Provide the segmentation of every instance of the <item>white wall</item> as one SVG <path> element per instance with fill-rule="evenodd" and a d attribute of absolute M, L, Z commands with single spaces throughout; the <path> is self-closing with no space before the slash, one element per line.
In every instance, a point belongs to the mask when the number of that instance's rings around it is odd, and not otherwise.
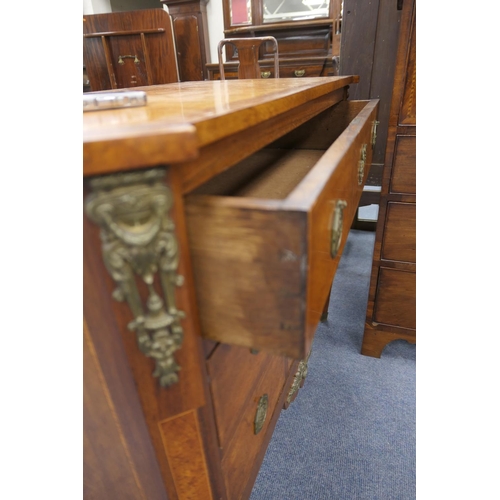
<path fill-rule="evenodd" d="M 83 0 L 83 15 L 87 15 L 111 12 L 110 0 Z"/>
<path fill-rule="evenodd" d="M 222 4 L 222 0 L 210 0 L 207 4 L 207 20 L 208 24 L 209 38 L 211 61 L 213 63 L 218 63 L 217 46 L 220 40 L 224 38 L 223 11 Z"/>

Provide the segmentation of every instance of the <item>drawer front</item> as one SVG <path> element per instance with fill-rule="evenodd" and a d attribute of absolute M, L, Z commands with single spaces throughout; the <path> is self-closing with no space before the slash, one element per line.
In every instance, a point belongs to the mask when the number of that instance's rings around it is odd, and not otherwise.
<path fill-rule="evenodd" d="M 207 366 L 211 382 L 211 389 L 214 405 L 220 445 L 224 451 L 231 441 L 239 424 L 244 418 L 252 399 L 255 395 L 256 387 L 266 371 L 275 371 L 272 377 L 278 385 L 284 380 L 286 367 L 285 358 L 259 352 L 252 353 L 249 348 L 220 344 L 207 362 Z"/>
<path fill-rule="evenodd" d="M 277 403 L 284 388 L 285 379 L 282 359 L 276 357 L 269 361 L 258 383 L 250 394 L 250 397 L 245 405 L 242 419 L 238 423 L 233 438 L 228 446 L 223 452 L 221 466 L 229 499 L 240 499 L 249 481 L 253 482 L 252 471 L 258 470 L 260 464 L 256 464 L 256 460 L 262 460 L 264 452 L 263 446 L 268 443 L 267 433 L 273 433 L 274 427 L 270 423 L 275 412 L 280 412 L 282 405 L 278 408 Z"/>
<path fill-rule="evenodd" d="M 307 349 L 310 349 L 314 333 L 321 316 L 354 217 L 362 194 L 372 160 L 372 151 L 371 136 L 373 123 L 377 115 L 377 108 L 368 106 L 362 110 L 367 114 L 348 140 L 349 146 L 339 157 L 342 142 L 337 140 L 320 161 L 337 165 L 332 174 L 317 196 L 316 201 L 309 214 L 309 263 L 307 301 L 306 335 Z M 342 219 L 340 227 L 336 220 L 341 214 Z M 355 123 L 359 118 L 355 118 L 351 123 Z"/>
<path fill-rule="evenodd" d="M 265 350 L 300 360 L 307 356 L 318 323 L 368 174 L 372 152 L 371 135 L 378 108 L 378 101 L 344 101 L 320 114 L 263 150 L 250 157 L 206 184 L 232 186 L 225 197 L 215 186 L 186 197 L 187 225 L 203 336 L 219 342 Z M 252 172 L 243 182 L 239 175 L 243 172 Z M 245 184 L 235 190 L 234 179 Z"/>
<path fill-rule="evenodd" d="M 321 65 L 312 66 L 314 65 L 300 65 L 291 67 L 287 66 L 280 66 L 280 78 L 289 78 L 312 77 L 319 77 L 323 69 Z"/>
<path fill-rule="evenodd" d="M 381 255 L 382 259 L 416 263 L 416 204 L 389 202 L 387 206 L 387 210 L 386 217 Z"/>
<path fill-rule="evenodd" d="M 298 64 L 288 65 L 284 64 L 280 64 L 279 69 L 279 74 L 280 78 L 320 77 L 324 68 L 322 65 Z M 267 79 L 268 78 L 275 78 L 274 63 L 261 63 L 261 78 Z M 225 79 L 238 79 L 238 69 L 237 65 L 232 64 L 230 65 L 225 65 Z M 210 80 L 220 80 L 220 73 L 218 67 L 210 70 Z"/>
<path fill-rule="evenodd" d="M 375 303 L 374 318 L 375 322 L 387 325 L 411 329 L 416 329 L 416 275 L 414 272 L 404 271 L 380 267 Z"/>
<path fill-rule="evenodd" d="M 397 136 L 392 170 L 390 191 L 391 193 L 412 194 L 416 194 L 416 136 Z"/>

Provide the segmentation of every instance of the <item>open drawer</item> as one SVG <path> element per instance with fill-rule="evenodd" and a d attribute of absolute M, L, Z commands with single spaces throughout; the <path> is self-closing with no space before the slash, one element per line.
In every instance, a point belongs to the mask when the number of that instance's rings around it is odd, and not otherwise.
<path fill-rule="evenodd" d="M 307 357 L 354 216 L 371 163 L 373 143 L 375 135 L 378 100 L 368 101 L 342 101 L 201 186 L 186 197 L 187 226 L 203 337 L 220 342 L 268 351 L 298 359 Z"/>

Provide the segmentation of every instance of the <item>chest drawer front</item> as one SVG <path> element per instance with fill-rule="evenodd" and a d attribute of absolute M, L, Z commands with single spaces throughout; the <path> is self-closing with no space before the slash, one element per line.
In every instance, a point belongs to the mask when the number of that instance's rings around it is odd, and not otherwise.
<path fill-rule="evenodd" d="M 280 63 L 279 68 L 279 74 L 280 78 L 318 77 L 322 75 L 325 65 L 321 64 L 295 63 Z M 270 62 L 260 62 L 261 74 L 261 79 L 274 78 L 274 64 L 271 60 Z M 225 64 L 225 79 L 238 79 L 238 66 L 234 64 Z M 220 74 L 218 66 L 217 68 L 210 68 L 210 80 L 220 80 Z"/>
<path fill-rule="evenodd" d="M 381 255 L 382 259 L 416 263 L 416 204 L 389 202 L 387 206 L 386 221 L 385 225 Z"/>
<path fill-rule="evenodd" d="M 212 180 L 186 199 L 187 226 L 203 336 L 221 342 L 264 350 L 303 360 L 311 348 L 313 335 L 322 312 L 369 169 L 372 154 L 371 133 L 378 107 L 378 101 L 343 101 L 315 118 Z"/>
<path fill-rule="evenodd" d="M 227 449 L 240 422 L 245 419 L 246 413 L 250 411 L 248 407 L 253 405 L 254 394 L 260 381 L 267 371 L 270 371 L 270 378 L 275 381 L 277 385 L 284 383 L 286 367 L 284 358 L 275 356 L 261 352 L 252 353 L 250 349 L 242 347 L 220 344 L 207 363 L 207 367 L 211 382 L 211 391 L 213 399 L 220 445 L 223 450 Z"/>
<path fill-rule="evenodd" d="M 381 267 L 379 271 L 379 278 L 377 286 L 376 298 L 374 314 L 374 321 L 382 324 L 412 329 L 416 329 L 416 274 L 412 272 L 398 270 Z"/>
<path fill-rule="evenodd" d="M 254 481 L 252 474 L 256 460 L 260 460 L 259 456 L 266 440 L 266 434 L 274 429 L 270 425 L 274 412 L 280 412 L 282 405 L 278 407 L 277 403 L 284 388 L 285 379 L 282 358 L 274 357 L 268 361 L 260 379 L 252 392 L 245 406 L 242 419 L 238 423 L 233 438 L 223 453 L 221 464 L 229 499 L 245 498 L 241 495 L 247 488 L 247 484 Z"/>
<path fill-rule="evenodd" d="M 391 180 L 391 193 L 412 194 L 416 194 L 416 136 L 397 136 L 394 157 Z"/>
<path fill-rule="evenodd" d="M 293 67 L 289 66 L 280 66 L 280 78 L 290 78 L 313 77 L 320 77 L 323 67 L 319 65 L 298 65 Z"/>

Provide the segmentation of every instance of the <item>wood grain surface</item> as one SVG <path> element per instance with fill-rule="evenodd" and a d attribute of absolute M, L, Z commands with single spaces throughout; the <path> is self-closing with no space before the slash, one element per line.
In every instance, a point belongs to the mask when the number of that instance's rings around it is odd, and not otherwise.
<path fill-rule="evenodd" d="M 355 76 L 317 78 L 258 80 L 212 81 L 185 82 L 134 88 L 146 91 L 148 104 L 141 107 L 85 112 L 83 118 L 83 143 L 84 175 L 100 174 L 124 169 L 139 168 L 166 163 L 176 163 L 198 156 L 197 149 L 261 124 L 292 109 L 333 92 L 357 81 Z"/>
<path fill-rule="evenodd" d="M 335 119 L 335 112 L 327 110 L 276 142 L 244 160 L 198 189 L 186 199 L 188 230 L 203 335 L 213 340 L 270 351 L 302 360 L 309 351 L 362 190 L 371 163 L 371 128 L 376 116 L 378 102 L 339 103 L 341 117 Z M 330 252 L 332 216 L 335 200 L 346 200 L 342 240 L 338 254 L 333 260 Z M 358 167 L 362 144 L 367 145 L 366 168 L 361 184 L 358 179 Z"/>

